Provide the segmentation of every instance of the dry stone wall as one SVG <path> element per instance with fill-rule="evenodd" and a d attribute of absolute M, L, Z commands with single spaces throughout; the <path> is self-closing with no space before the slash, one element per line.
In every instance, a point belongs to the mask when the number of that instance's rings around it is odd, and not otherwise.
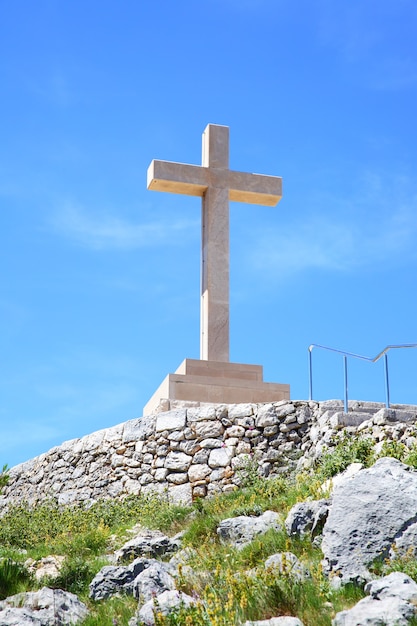
<path fill-rule="evenodd" d="M 6 510 L 8 504 L 24 501 L 31 504 L 53 497 L 62 505 L 154 491 L 168 494 L 173 501 L 189 502 L 193 499 L 236 489 L 241 482 L 243 473 L 256 465 L 264 477 L 280 473 L 296 466 L 308 467 L 321 452 L 334 444 L 335 434 L 342 429 L 368 434 L 379 444 L 386 439 L 398 439 L 411 446 L 416 440 L 417 407 L 401 407 L 385 409 L 382 404 L 350 402 L 349 413 L 344 414 L 341 402 L 280 401 L 275 403 L 254 404 L 184 406 L 170 411 L 129 421 L 62 444 L 41 455 L 10 470 L 10 481 L 0 499 L 0 509 Z"/>

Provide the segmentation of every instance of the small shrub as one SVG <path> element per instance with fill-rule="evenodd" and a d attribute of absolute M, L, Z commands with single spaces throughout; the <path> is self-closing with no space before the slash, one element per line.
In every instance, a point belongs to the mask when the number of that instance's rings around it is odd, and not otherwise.
<path fill-rule="evenodd" d="M 405 463 L 416 469 L 417 469 L 417 446 L 414 446 L 410 451 L 406 452 L 405 457 L 404 455 L 403 462 Z"/>
<path fill-rule="evenodd" d="M 396 558 L 391 560 L 389 558 L 383 559 L 376 559 L 372 565 L 371 571 L 379 576 L 385 576 L 395 571 L 404 573 L 411 577 L 415 582 L 417 579 L 417 560 L 413 550 L 411 548 L 407 553 L 400 556 L 396 556 Z"/>
<path fill-rule="evenodd" d="M 65 590 L 78 595 L 87 593 L 89 584 L 103 565 L 109 564 L 103 560 L 87 561 L 82 557 L 77 556 L 75 557 L 67 557 L 64 562 L 58 577 L 46 580 L 42 579 L 42 586 L 46 585 L 52 588 Z"/>
<path fill-rule="evenodd" d="M 237 478 L 239 479 L 239 483 L 241 487 L 253 487 L 257 485 L 262 482 L 262 478 L 259 472 L 259 464 L 257 460 L 252 456 L 248 455 L 246 460 L 242 463 L 240 467 L 236 472 Z"/>
<path fill-rule="evenodd" d="M 380 453 L 378 454 L 378 458 L 389 457 L 394 458 L 398 460 L 403 460 L 407 453 L 408 449 L 403 443 L 397 440 L 392 440 L 390 441 L 384 441 Z"/>
<path fill-rule="evenodd" d="M 7 464 L 4 464 L 1 471 L 0 472 L 0 493 L 2 492 L 3 488 L 7 485 L 9 481 L 8 466 Z"/>
<path fill-rule="evenodd" d="M 362 463 L 366 467 L 371 466 L 374 461 L 373 443 L 371 439 L 355 435 L 355 436 L 345 432 L 337 438 L 335 447 L 331 450 L 325 453 L 317 462 L 317 472 L 319 476 L 324 479 L 330 478 L 345 470 L 351 463 L 358 462 Z"/>

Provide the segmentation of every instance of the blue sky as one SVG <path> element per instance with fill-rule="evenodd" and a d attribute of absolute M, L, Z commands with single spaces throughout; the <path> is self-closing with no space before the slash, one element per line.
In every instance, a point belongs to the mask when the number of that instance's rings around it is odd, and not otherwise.
<path fill-rule="evenodd" d="M 231 203 L 231 361 L 263 364 L 265 381 L 290 383 L 294 400 L 308 398 L 307 347 L 314 342 L 374 357 L 387 344 L 416 343 L 417 197 L 417 6 L 414 0 L 366 0 L 336 3 L 332 0 L 182 0 L 124 1 L 0 0 L 0 256 L 1 270 L 0 297 L 0 463 L 17 464 L 62 442 L 141 415 L 143 407 L 164 377 L 185 359 L 199 357 L 200 199 L 146 191 L 146 169 L 153 158 L 201 164 L 201 134 L 208 123 L 229 125 L 231 169 L 283 176 L 283 198 L 276 208 Z M 417 403 L 417 349 L 390 353 L 391 401 Z M 342 357 L 314 351 L 315 398 L 343 397 Z M 382 364 L 351 363 L 349 385 L 351 399 L 384 400 Z"/>

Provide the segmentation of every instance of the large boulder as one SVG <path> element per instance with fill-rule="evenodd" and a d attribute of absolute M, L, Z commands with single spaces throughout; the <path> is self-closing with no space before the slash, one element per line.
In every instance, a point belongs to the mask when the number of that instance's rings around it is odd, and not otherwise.
<path fill-rule="evenodd" d="M 417 584 L 407 575 L 399 572 L 395 572 L 383 578 L 367 584 L 364 590 L 371 595 L 357 603 L 352 609 L 338 613 L 332 623 L 333 626 L 407 626 L 411 618 L 416 615 L 417 593 Z"/>
<path fill-rule="evenodd" d="M 151 565 L 141 572 L 135 579 L 133 583 L 133 595 L 138 599 L 140 604 L 144 604 L 163 592 L 169 590 L 175 590 L 175 582 L 173 577 L 168 572 L 168 565 L 158 561 L 154 561 Z"/>
<path fill-rule="evenodd" d="M 142 558 L 137 558 L 128 566 L 104 566 L 96 575 L 89 586 L 89 594 L 92 599 L 97 600 L 103 600 L 117 593 L 121 592 L 129 594 L 133 594 L 133 582 L 139 574 L 152 564 L 153 560 Z"/>
<path fill-rule="evenodd" d="M 88 609 L 74 594 L 60 590 L 45 587 L 36 592 L 19 593 L 0 602 L 0 626 L 54 626 L 58 625 L 63 626 L 74 626 L 85 619 L 88 614 Z"/>
<path fill-rule="evenodd" d="M 217 529 L 217 533 L 222 540 L 230 542 L 236 547 L 240 549 L 252 541 L 257 536 L 266 532 L 271 529 L 279 530 L 281 526 L 279 515 L 273 511 L 267 511 L 258 517 L 248 516 L 240 516 L 233 518 L 223 519 Z"/>
<path fill-rule="evenodd" d="M 368 568 L 375 559 L 387 557 L 392 544 L 399 540 L 409 526 L 416 521 L 417 509 L 417 471 L 392 458 L 381 458 L 370 468 L 359 472 L 354 476 L 340 484 L 333 492 L 332 503 L 323 531 L 322 551 L 324 555 L 323 566 L 335 585 L 352 581 L 361 583 L 372 579 Z"/>
<path fill-rule="evenodd" d="M 158 530 L 146 530 L 142 531 L 135 537 L 123 545 L 120 549 L 115 552 L 115 559 L 118 564 L 124 561 L 138 557 L 152 557 L 163 556 L 164 554 L 176 552 L 179 548 L 181 544 L 181 534 L 171 538 L 167 536 Z"/>

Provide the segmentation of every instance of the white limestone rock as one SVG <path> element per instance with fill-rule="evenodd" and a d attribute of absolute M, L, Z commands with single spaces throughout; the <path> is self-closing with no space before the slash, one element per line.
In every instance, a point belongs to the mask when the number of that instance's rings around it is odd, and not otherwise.
<path fill-rule="evenodd" d="M 168 615 L 174 609 L 183 606 L 187 607 L 196 602 L 192 597 L 182 592 L 174 590 L 168 590 L 156 596 L 155 600 L 158 602 L 158 612 L 160 612 L 164 615 Z M 129 626 L 136 626 L 139 619 L 142 626 L 154 626 L 155 622 L 155 618 L 154 614 L 155 610 L 155 604 L 154 600 L 150 600 L 141 607 L 136 616 L 129 621 Z"/>
<path fill-rule="evenodd" d="M 350 479 L 345 481 L 334 490 L 330 510 L 323 531 L 322 549 L 324 556 L 323 564 L 326 572 L 332 575 L 332 579 L 336 584 L 338 576 L 343 584 L 350 581 L 366 581 L 371 578 L 368 567 L 375 559 L 387 557 L 392 544 L 403 534 L 406 528 L 415 522 L 417 495 L 417 471 L 392 458 L 384 458 L 377 461 L 371 468 L 362 470 Z"/>
<path fill-rule="evenodd" d="M 215 438 L 221 436 L 225 429 L 221 422 L 217 420 L 213 420 L 211 421 L 202 421 L 196 422 L 192 425 L 192 429 L 195 434 L 203 439 L 211 438 Z"/>
<path fill-rule="evenodd" d="M 212 449 L 222 447 L 223 443 L 221 439 L 215 438 L 208 438 L 199 442 L 199 446 L 203 449 Z"/>
<path fill-rule="evenodd" d="M 250 516 L 240 516 L 233 518 L 229 518 L 222 520 L 217 529 L 217 533 L 222 540 L 232 543 L 236 547 L 240 549 L 252 541 L 257 536 L 266 532 L 271 529 L 279 530 L 281 526 L 279 515 L 273 511 L 267 511 L 258 517 Z"/>
<path fill-rule="evenodd" d="M 262 428 L 279 424 L 280 419 L 277 415 L 273 404 L 266 404 L 262 405 L 258 408 L 257 416 L 255 420 L 255 424 L 257 428 Z"/>
<path fill-rule="evenodd" d="M 184 472 L 188 470 L 192 462 L 192 456 L 178 451 L 171 451 L 166 457 L 164 465 L 166 469 L 182 472 Z"/>
<path fill-rule="evenodd" d="M 37 581 L 39 581 L 45 578 L 53 579 L 59 576 L 65 557 L 58 555 L 50 555 L 36 561 L 32 559 L 28 559 L 24 564 L 27 569 L 34 575 Z"/>
<path fill-rule="evenodd" d="M 155 561 L 151 564 L 136 577 L 133 583 L 133 596 L 138 599 L 140 604 L 144 604 L 149 601 L 154 597 L 165 591 L 175 589 L 175 580 L 168 572 L 168 565 L 159 561 Z"/>
<path fill-rule="evenodd" d="M 192 504 L 192 489 L 190 483 L 186 483 L 184 484 L 175 486 L 168 488 L 168 496 L 171 502 L 175 504 L 190 505 Z"/>
<path fill-rule="evenodd" d="M 417 595 L 417 584 L 408 576 L 400 572 L 394 572 L 384 578 L 370 582 L 365 586 L 365 590 L 370 596 L 359 601 L 353 608 L 338 613 L 332 622 L 332 626 L 382 626 L 407 626 L 410 619 L 416 615 Z"/>
<path fill-rule="evenodd" d="M 303 502 L 295 504 L 290 510 L 285 521 L 285 527 L 289 536 L 303 536 L 309 534 L 314 535 L 322 529 L 324 523 L 327 518 L 331 501 L 327 499 Z"/>
<path fill-rule="evenodd" d="M 205 405 L 207 406 L 202 406 L 194 408 L 187 408 L 187 421 L 189 424 L 193 422 L 208 420 L 212 420 L 217 419 L 217 413 L 215 405 Z"/>
<path fill-rule="evenodd" d="M 169 411 L 165 413 L 159 413 L 156 417 L 156 421 L 155 432 L 158 433 L 164 431 L 176 431 L 180 430 L 184 428 L 186 424 L 186 419 L 187 413 L 185 409 L 179 410 Z"/>
<path fill-rule="evenodd" d="M 210 453 L 208 463 L 209 467 L 213 469 L 221 467 L 226 467 L 230 464 L 232 457 L 232 453 L 230 448 L 225 447 L 221 448 L 213 449 Z"/>
<path fill-rule="evenodd" d="M 88 609 L 74 594 L 61 590 L 44 587 L 38 591 L 22 593 L 9 597 L 0 602 L 0 625 L 5 626 L 54 626 L 58 623 L 62 626 L 76 625 L 86 618 L 88 614 Z"/>
<path fill-rule="evenodd" d="M 225 434 L 228 437 L 238 437 L 240 438 L 244 436 L 245 432 L 245 428 L 242 426 L 236 425 L 232 425 L 226 429 Z"/>
<path fill-rule="evenodd" d="M 191 483 L 198 481 L 203 480 L 209 475 L 210 475 L 212 470 L 210 468 L 207 464 L 194 464 L 196 465 L 191 465 L 188 471 L 188 477 Z"/>
<path fill-rule="evenodd" d="M 256 405 L 250 404 L 235 404 L 229 406 L 228 411 L 228 415 L 231 420 L 235 420 L 237 418 L 242 418 L 253 415 L 256 409 Z"/>
<path fill-rule="evenodd" d="M 125 422 L 123 426 L 123 442 L 132 442 L 148 440 L 150 436 L 154 433 L 155 427 L 155 416 L 149 416 L 147 417 L 143 417 Z"/>
<path fill-rule="evenodd" d="M 185 472 L 175 472 L 167 475 L 166 479 L 168 483 L 176 485 L 181 485 L 187 482 L 188 480 L 188 474 Z"/>
<path fill-rule="evenodd" d="M 280 401 L 282 402 L 275 403 L 275 411 L 276 415 L 280 418 L 285 417 L 295 412 L 297 410 L 296 409 L 293 403 L 285 401 Z"/>

